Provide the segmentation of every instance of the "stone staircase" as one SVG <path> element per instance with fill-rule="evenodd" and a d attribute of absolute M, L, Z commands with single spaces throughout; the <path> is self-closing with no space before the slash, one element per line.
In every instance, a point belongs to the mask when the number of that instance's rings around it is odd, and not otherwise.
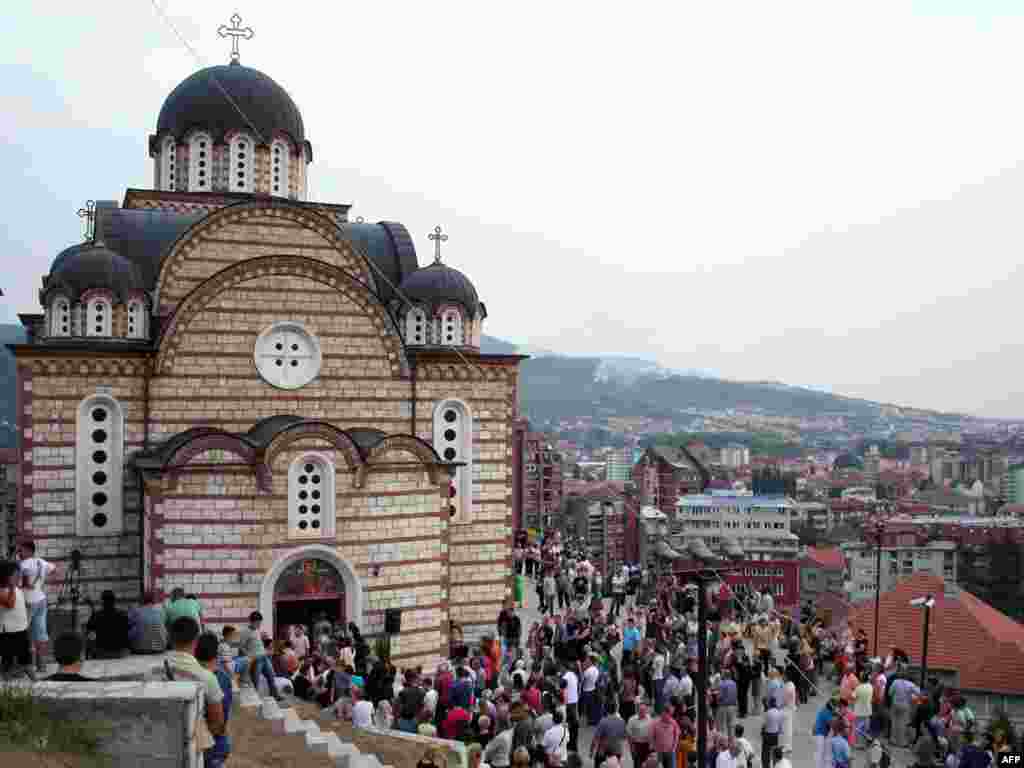
<path fill-rule="evenodd" d="M 256 709 L 262 719 L 270 721 L 274 733 L 284 735 L 304 735 L 306 746 L 311 752 L 327 755 L 338 768 L 392 768 L 383 765 L 375 755 L 362 753 L 355 745 L 343 742 L 336 733 L 322 733 L 318 724 L 312 720 L 302 720 L 296 710 L 291 708 L 281 708 L 276 700 L 269 696 L 262 697 L 256 690 L 250 687 L 238 689 L 239 706 L 249 709 Z"/>

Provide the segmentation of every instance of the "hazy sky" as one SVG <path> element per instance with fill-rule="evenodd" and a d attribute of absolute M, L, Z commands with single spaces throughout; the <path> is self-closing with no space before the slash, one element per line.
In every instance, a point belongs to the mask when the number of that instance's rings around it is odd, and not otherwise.
<path fill-rule="evenodd" d="M 0 31 L 0 79 L 4 84 L 0 201 L 4 212 L 1 322 L 37 310 L 39 280 L 57 251 L 81 238 L 76 211 L 86 199 L 122 199 L 125 188 L 152 185 L 147 140 L 166 94 L 199 66 L 227 62 L 229 46 L 215 31 L 237 9 L 257 36 L 242 47 L 242 62 L 274 76 L 300 105 L 316 158 L 309 175 L 312 199 L 355 203 L 352 216 L 401 220 L 415 236 L 422 264 L 429 260 L 428 231 L 439 223 L 450 233 L 446 260 L 471 276 L 489 310 L 487 333 L 569 353 L 626 354 L 653 358 L 670 367 L 712 369 L 729 378 L 782 380 L 890 402 L 1024 418 L 1021 251 L 1024 244 L 1024 128 L 1022 3 L 1005 2 L 608 2 L 369 2 L 305 3 L 157 0 L 203 59 L 197 63 L 146 0 L 76 4 L 38 1 L 7 5 Z"/>

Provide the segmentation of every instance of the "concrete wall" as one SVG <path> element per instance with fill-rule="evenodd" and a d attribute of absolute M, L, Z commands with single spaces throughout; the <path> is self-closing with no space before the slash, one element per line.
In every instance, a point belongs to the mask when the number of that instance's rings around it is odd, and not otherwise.
<path fill-rule="evenodd" d="M 191 682 L 112 682 L 103 684 L 101 688 L 95 683 L 42 683 L 35 684 L 33 691 L 41 699 L 54 718 L 66 719 L 87 717 L 109 727 L 102 751 L 111 756 L 113 768 L 198 768 L 203 764 L 196 740 L 197 727 L 202 710 L 202 692 L 198 684 Z"/>

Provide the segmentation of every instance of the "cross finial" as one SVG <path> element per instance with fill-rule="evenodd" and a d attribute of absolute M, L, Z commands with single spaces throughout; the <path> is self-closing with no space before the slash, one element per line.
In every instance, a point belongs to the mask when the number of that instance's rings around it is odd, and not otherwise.
<path fill-rule="evenodd" d="M 242 18 L 237 12 L 229 18 L 233 26 L 221 25 L 218 30 L 218 35 L 224 38 L 232 37 L 232 42 L 231 63 L 238 63 L 240 58 L 239 49 L 239 39 L 244 39 L 248 40 L 254 38 L 254 30 L 250 27 L 241 27 Z"/>
<path fill-rule="evenodd" d="M 95 202 L 89 199 L 83 207 L 77 211 L 77 215 L 85 220 L 85 241 L 93 240 L 95 235 Z"/>
<path fill-rule="evenodd" d="M 448 241 L 448 235 L 443 233 L 440 225 L 435 227 L 433 234 L 427 235 L 430 240 L 434 241 L 435 245 L 435 263 L 441 263 L 441 243 Z"/>

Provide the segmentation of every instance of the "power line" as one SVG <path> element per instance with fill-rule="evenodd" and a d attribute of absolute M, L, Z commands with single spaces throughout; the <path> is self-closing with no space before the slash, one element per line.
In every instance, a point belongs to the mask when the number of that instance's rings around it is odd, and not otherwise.
<path fill-rule="evenodd" d="M 193 57 L 200 66 L 207 66 L 203 58 L 186 39 L 156 0 L 150 1 L 158 15 L 167 25 L 180 42 Z M 257 136 L 262 143 L 268 143 L 243 110 L 235 101 L 214 75 L 210 74 L 209 78 L 214 83 L 225 98 L 234 108 Z M 384 273 L 378 265 L 370 258 L 364 255 L 364 259 L 373 271 L 409 309 L 415 306 Z M 450 348 L 468 366 L 472 365 L 459 349 L 454 346 Z M 396 328 L 400 336 L 402 336 L 400 328 Z M 464 337 L 467 329 L 462 328 Z"/>

